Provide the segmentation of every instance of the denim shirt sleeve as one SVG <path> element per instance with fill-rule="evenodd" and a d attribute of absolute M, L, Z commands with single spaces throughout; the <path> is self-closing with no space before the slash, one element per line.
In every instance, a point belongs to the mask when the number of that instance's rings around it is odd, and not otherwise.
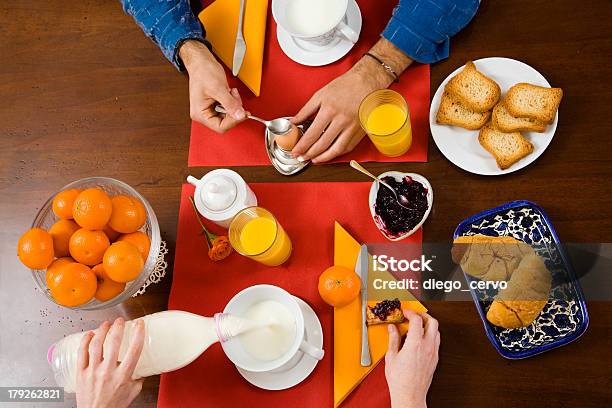
<path fill-rule="evenodd" d="M 393 15 L 382 36 L 399 48 L 408 56 L 421 63 L 433 63 L 449 57 L 450 38 L 457 33 L 469 23 L 475 14 L 479 6 L 479 0 L 400 0 L 398 6 L 393 10 Z"/>
<path fill-rule="evenodd" d="M 147 36 L 158 45 L 165 57 L 179 69 L 184 69 L 178 55 L 178 49 L 185 40 L 192 39 L 204 42 L 205 31 L 199 21 L 194 15 L 190 7 L 189 0 L 120 0 L 126 13 L 132 16 Z"/>

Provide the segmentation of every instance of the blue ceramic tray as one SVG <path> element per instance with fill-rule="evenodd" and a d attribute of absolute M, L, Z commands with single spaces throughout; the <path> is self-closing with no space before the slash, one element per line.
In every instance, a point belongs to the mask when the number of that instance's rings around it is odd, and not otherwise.
<path fill-rule="evenodd" d="M 548 303 L 540 314 L 530 326 L 514 329 L 504 329 L 491 324 L 486 319 L 486 312 L 496 293 L 476 290 L 471 290 L 471 294 L 490 341 L 501 355 L 509 359 L 522 359 L 565 345 L 575 340 L 585 332 L 588 326 L 589 320 L 583 293 L 572 267 L 547 216 L 541 207 L 529 201 L 514 201 L 470 217 L 459 224 L 454 233 L 454 238 L 479 234 L 490 236 L 510 236 L 530 244 L 543 259 L 552 276 L 552 288 Z M 464 273 L 468 282 L 476 279 Z"/>

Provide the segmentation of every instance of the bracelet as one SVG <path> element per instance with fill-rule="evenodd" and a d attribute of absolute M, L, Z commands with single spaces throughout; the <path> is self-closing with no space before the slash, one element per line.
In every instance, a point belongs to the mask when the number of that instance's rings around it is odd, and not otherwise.
<path fill-rule="evenodd" d="M 398 83 L 399 83 L 399 77 L 392 67 L 386 63 L 378 57 L 374 55 L 369 52 L 368 52 L 363 55 L 369 57 L 373 59 L 379 63 L 385 70 L 385 71 L 393 77 L 393 82 Z"/>

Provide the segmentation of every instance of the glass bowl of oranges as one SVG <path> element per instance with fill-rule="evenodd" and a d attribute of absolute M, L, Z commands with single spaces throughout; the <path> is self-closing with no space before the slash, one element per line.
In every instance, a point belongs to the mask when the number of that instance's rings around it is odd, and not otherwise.
<path fill-rule="evenodd" d="M 22 263 L 31 269 L 32 275 L 39 288 L 53 302 L 72 309 L 83 310 L 97 310 L 117 305 L 130 297 L 141 288 L 155 268 L 159 253 L 161 241 L 159 226 L 155 213 L 145 198 L 129 185 L 115 179 L 102 177 L 90 177 L 68 184 L 46 202 L 37 214 L 31 228 L 20 239 L 18 245 L 18 255 Z"/>

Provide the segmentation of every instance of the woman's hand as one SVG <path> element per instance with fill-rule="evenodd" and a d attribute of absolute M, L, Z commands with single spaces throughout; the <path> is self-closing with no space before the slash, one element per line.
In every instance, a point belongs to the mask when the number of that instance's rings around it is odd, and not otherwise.
<path fill-rule="evenodd" d="M 400 338 L 396 325 L 389 325 L 389 345 L 385 360 L 385 374 L 389 388 L 391 399 L 392 408 L 417 408 L 426 407 L 426 396 L 432 380 L 438 361 L 438 353 L 440 342 L 440 337 L 437 320 L 426 313 L 419 314 L 410 310 L 404 310 L 404 315 L 409 321 L 409 327 L 404 344 L 400 350 Z"/>
<path fill-rule="evenodd" d="M 78 408 L 119 408 L 128 407 L 142 389 L 143 380 L 133 380 L 132 376 L 144 345 L 144 323 L 141 319 L 137 321 L 133 331 L 131 341 L 122 361 L 118 364 L 119 351 L 123 335 L 125 322 L 122 318 L 118 318 L 111 327 L 110 322 L 105 322 L 93 332 L 89 332 L 84 335 L 79 348 L 77 364 L 77 389 L 76 398 Z"/>
<path fill-rule="evenodd" d="M 180 47 L 179 54 L 189 74 L 190 115 L 192 119 L 201 123 L 216 132 L 223 133 L 246 119 L 246 113 L 242 105 L 242 101 L 237 89 L 230 89 L 227 80 L 223 67 L 217 61 L 207 47 L 199 41 L 189 40 Z M 229 114 L 225 115 L 217 113 L 214 109 L 216 104 L 222 105 Z"/>
<path fill-rule="evenodd" d="M 335 79 L 314 94 L 306 104 L 292 120 L 294 124 L 299 124 L 314 116 L 313 122 L 292 151 L 293 156 L 302 161 L 311 159 L 315 163 L 326 162 L 351 151 L 356 147 L 365 135 L 359 121 L 358 112 L 361 101 L 370 93 L 378 89 L 386 88 L 391 81 L 383 76 L 377 75 L 379 68 L 364 60 L 343 75 Z"/>
<path fill-rule="evenodd" d="M 312 124 L 292 151 L 293 156 L 303 161 L 310 159 L 315 163 L 326 162 L 351 151 L 359 144 L 365 134 L 361 127 L 358 114 L 359 107 L 363 99 L 373 91 L 386 88 L 392 83 L 394 78 L 373 58 L 365 56 L 347 72 L 337 78 L 315 93 L 307 103 L 292 120 L 294 124 L 299 124 L 310 118 L 315 117 Z M 382 38 L 369 51 L 388 64 L 399 76 L 413 61 L 386 39 Z"/>

